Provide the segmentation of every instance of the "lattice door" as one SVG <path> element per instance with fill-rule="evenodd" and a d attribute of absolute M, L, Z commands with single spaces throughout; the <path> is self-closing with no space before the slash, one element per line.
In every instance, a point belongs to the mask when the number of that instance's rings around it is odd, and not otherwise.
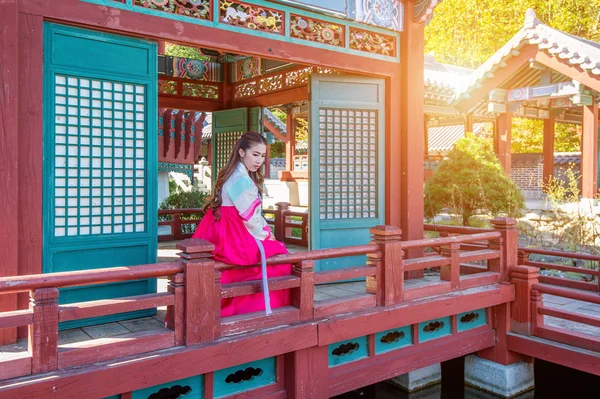
<path fill-rule="evenodd" d="M 369 228 L 384 222 L 384 156 L 385 90 L 384 81 L 380 79 L 346 76 L 312 75 L 310 84 L 311 96 L 309 120 L 311 202 L 310 206 L 311 224 L 310 240 L 312 249 L 331 248 L 369 243 Z M 364 257 L 320 261 L 316 267 L 321 270 L 329 270 L 364 263 Z"/>
<path fill-rule="evenodd" d="M 44 216 L 43 273 L 118 266 L 129 266 L 156 262 L 157 230 L 157 140 L 156 43 L 48 23 L 45 27 L 44 160 L 44 187 L 43 196 Z M 63 289 L 59 296 L 60 303 L 67 303 L 144 294 L 156 291 L 156 283 L 153 279 L 132 282 Z M 67 328 L 153 314 L 150 310 L 64 323 L 60 327 Z"/>

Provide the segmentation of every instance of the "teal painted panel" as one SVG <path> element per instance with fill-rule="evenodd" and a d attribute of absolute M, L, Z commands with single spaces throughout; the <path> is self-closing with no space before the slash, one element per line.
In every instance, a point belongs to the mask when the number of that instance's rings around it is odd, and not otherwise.
<path fill-rule="evenodd" d="M 162 390 L 161 395 L 154 395 L 158 398 L 174 398 L 197 399 L 203 399 L 204 395 L 203 391 L 204 387 L 204 376 L 195 376 L 187 378 L 138 390 L 132 392 L 132 399 L 147 399 Z"/>
<path fill-rule="evenodd" d="M 121 397 L 121 395 L 114 395 L 114 396 L 103 398 L 106 399 L 120 399 Z"/>
<path fill-rule="evenodd" d="M 220 370 L 214 372 L 214 397 L 217 398 L 239 393 L 244 392 L 276 383 L 276 358 L 272 357 Z"/>
<path fill-rule="evenodd" d="M 238 109 L 233 109 L 213 112 L 212 127 L 214 136 L 215 133 L 228 132 L 239 132 L 237 131 L 245 132 L 248 127 L 248 108 L 236 108 Z"/>
<path fill-rule="evenodd" d="M 153 42 L 51 23 L 44 25 L 44 129 L 43 206 L 44 212 L 42 273 L 119 266 L 132 266 L 156 262 L 157 240 L 157 108 L 157 45 Z M 62 290 L 58 298 L 61 304 L 151 293 L 156 291 L 156 280 L 150 280 Z M 61 323 L 61 329 L 154 314 L 154 308 L 139 312 Z"/>
<path fill-rule="evenodd" d="M 263 114 L 262 107 L 255 107 L 248 110 L 248 131 L 254 131 L 260 133 L 258 134 L 263 134 L 264 130 L 263 119 Z"/>
<path fill-rule="evenodd" d="M 442 318 L 419 323 L 419 342 L 425 342 L 443 337 L 451 334 L 451 319 L 449 316 Z"/>
<path fill-rule="evenodd" d="M 50 61 L 54 66 L 63 66 L 76 69 L 84 69 L 121 75 L 130 75 L 136 77 L 142 76 L 148 78 L 153 77 L 152 73 L 154 69 L 147 61 L 151 56 L 152 47 L 143 41 L 101 32 L 73 28 L 52 23 L 52 44 L 49 55 Z"/>
<path fill-rule="evenodd" d="M 312 74 L 309 83 L 310 97 L 309 116 L 310 192 L 310 249 L 318 249 L 367 244 L 370 240 L 370 228 L 385 223 L 384 197 L 385 167 L 384 163 L 385 145 L 385 83 L 382 79 L 358 77 L 349 75 L 340 76 Z M 317 271 L 332 270 L 364 264 L 367 257 L 361 257 L 329 259 L 316 262 Z"/>
<path fill-rule="evenodd" d="M 375 352 L 378 354 L 406 347 L 413 344 L 412 326 L 410 325 L 377 333 L 375 336 Z"/>
<path fill-rule="evenodd" d="M 485 309 L 473 310 L 475 311 L 465 312 L 457 315 L 457 331 L 460 332 L 472 329 L 486 324 L 487 322 L 486 313 Z"/>
<path fill-rule="evenodd" d="M 328 363 L 329 367 L 334 367 L 368 357 L 368 338 L 365 336 L 349 340 L 338 342 L 328 346 Z"/>

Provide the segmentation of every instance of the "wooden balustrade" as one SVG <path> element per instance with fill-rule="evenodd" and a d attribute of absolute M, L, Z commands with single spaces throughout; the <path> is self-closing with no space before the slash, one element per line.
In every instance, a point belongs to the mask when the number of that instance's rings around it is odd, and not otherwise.
<path fill-rule="evenodd" d="M 158 226 L 170 226 L 171 233 L 167 235 L 158 235 L 158 242 L 164 241 L 183 240 L 181 239 L 191 238 L 199 223 L 202 218 L 194 218 L 189 216 L 194 215 L 203 215 L 204 213 L 203 208 L 187 208 L 189 209 L 166 210 L 158 210 L 159 219 L 161 217 L 170 216 L 172 220 L 163 220 L 158 222 Z M 190 226 L 188 231 L 184 231 L 183 226 L 186 225 Z M 182 216 L 188 216 L 183 220 Z"/>
<path fill-rule="evenodd" d="M 22 292 L 31 292 L 31 309 L 0 313 L 0 328 L 29 327 L 28 355 L 17 360 L 0 358 L 0 378 L 8 378 L 60 369 L 177 346 L 204 344 L 229 335 L 300 323 L 313 322 L 342 315 L 372 312 L 379 307 L 392 307 L 414 299 L 473 287 L 490 285 L 502 281 L 504 244 L 512 235 L 504 230 L 427 240 L 401 241 L 401 230 L 391 226 L 378 226 L 371 229 L 373 243 L 358 246 L 319 250 L 274 256 L 267 261 L 268 265 L 292 263 L 294 268 L 290 276 L 269 278 L 269 290 L 290 289 L 291 305 L 276 309 L 269 317 L 259 312 L 220 318 L 221 299 L 261 292 L 260 281 L 250 281 L 221 285 L 220 276 L 222 270 L 239 267 L 216 262 L 212 258 L 213 245 L 203 240 L 187 239 L 178 244 L 180 260 L 168 263 L 0 278 L 0 295 Z M 127 338 L 91 340 L 64 347 L 58 346 L 58 322 L 108 315 L 161 306 L 167 306 L 166 328 L 145 332 L 128 334 Z M 149 278 L 166 276 L 169 280 L 167 292 L 129 297 L 58 305 L 59 288 Z M 364 293 L 350 293 L 345 297 L 314 301 L 315 284 L 343 281 L 366 277 L 366 288 Z M 367 264 L 333 271 L 315 271 L 315 262 L 327 259 L 367 254 Z M 441 267 L 439 282 L 405 285 L 404 271 Z M 461 263 L 475 260 L 498 261 L 498 268 L 473 275 L 461 275 Z M 441 255 L 404 260 L 404 248 L 440 247 Z M 497 244 L 498 248 L 476 251 L 462 251 L 460 245 L 486 241 L 490 245 Z"/>

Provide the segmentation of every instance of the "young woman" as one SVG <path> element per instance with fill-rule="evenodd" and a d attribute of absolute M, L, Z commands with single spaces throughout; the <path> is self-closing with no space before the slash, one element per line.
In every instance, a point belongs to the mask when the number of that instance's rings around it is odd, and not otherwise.
<path fill-rule="evenodd" d="M 260 169 L 265 160 L 267 147 L 267 142 L 261 135 L 255 132 L 244 133 L 236 144 L 225 167 L 219 173 L 209 202 L 205 207 L 205 214 L 193 236 L 211 242 L 215 247 L 213 254 L 215 260 L 233 265 L 246 267 L 222 271 L 221 284 L 263 279 L 263 293 L 254 294 L 233 298 L 223 299 L 221 305 L 221 317 L 264 310 L 269 314 L 273 308 L 289 305 L 290 299 L 289 290 L 274 291 L 269 293 L 263 271 L 267 272 L 268 278 L 291 274 L 291 264 L 265 266 L 265 259 L 277 254 L 287 254 L 284 244 L 275 239 L 262 214 L 261 198 L 263 178 Z M 263 265 L 251 267 L 257 264 Z"/>

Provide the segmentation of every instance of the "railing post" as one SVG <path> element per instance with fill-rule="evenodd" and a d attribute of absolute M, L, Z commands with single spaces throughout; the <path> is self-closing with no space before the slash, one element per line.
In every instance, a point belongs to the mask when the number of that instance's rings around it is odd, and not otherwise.
<path fill-rule="evenodd" d="M 290 203 L 284 202 L 279 202 L 275 204 L 276 208 L 274 218 L 274 224 L 275 230 L 274 234 L 276 239 L 279 241 L 284 242 L 286 235 L 285 227 L 286 213 L 289 211 Z"/>
<path fill-rule="evenodd" d="M 32 374 L 44 373 L 57 370 L 58 366 L 58 325 L 59 315 L 58 298 L 59 292 L 57 288 L 40 288 L 30 292 L 30 299 L 29 308 L 33 313 L 33 323 L 29 325 L 28 344 L 28 351 L 31 355 L 32 359 Z"/>
<path fill-rule="evenodd" d="M 492 249 L 500 250 L 501 254 L 499 262 L 489 261 L 489 267 L 490 271 L 495 271 L 500 273 L 501 281 L 508 282 L 510 273 L 513 267 L 518 266 L 518 233 L 516 227 L 516 221 L 511 218 L 496 218 L 491 221 L 493 228 L 501 233 L 501 237 L 500 241 L 491 242 L 489 246 Z"/>
<path fill-rule="evenodd" d="M 182 235 L 181 230 L 181 214 L 179 213 L 174 213 L 172 216 L 172 225 L 171 223 L 172 229 L 173 239 L 176 240 L 180 240 Z"/>
<path fill-rule="evenodd" d="M 532 315 L 535 317 L 532 306 L 532 286 L 538 283 L 539 269 L 535 267 L 521 266 L 515 266 L 511 273 L 511 281 L 515 286 L 515 300 L 511 305 L 511 331 L 521 334 L 527 335 L 531 335 Z"/>
<path fill-rule="evenodd" d="M 215 305 L 215 296 L 220 294 L 220 287 L 215 286 L 215 270 L 211 252 L 214 250 L 214 245 L 201 239 L 186 239 L 177 244 L 177 249 L 183 250 L 179 255 L 184 265 L 185 283 L 185 345 L 187 346 L 214 340 L 219 335 L 220 325 L 215 323 L 215 312 L 220 313 L 220 303 L 217 309 Z"/>
<path fill-rule="evenodd" d="M 169 293 L 174 294 L 174 305 L 170 306 L 167 312 L 167 328 L 168 328 L 174 331 L 175 339 L 175 346 L 183 346 L 185 342 L 185 296 L 184 273 L 177 273 L 177 274 L 169 276 L 169 281 L 167 289 Z"/>
<path fill-rule="evenodd" d="M 315 262 L 312 260 L 304 260 L 295 264 L 291 274 L 300 278 L 300 287 L 291 289 L 291 305 L 300 309 L 300 321 L 305 321 L 313 318 L 314 294 L 314 266 Z"/>
<path fill-rule="evenodd" d="M 440 250 L 440 255 L 450 258 L 450 265 L 440 267 L 440 280 L 446 281 L 450 281 L 452 291 L 453 290 L 458 289 L 460 285 L 460 244 L 456 243 L 452 243 L 447 245 L 443 245 Z"/>
<path fill-rule="evenodd" d="M 376 256 L 369 255 L 369 261 L 379 265 L 379 269 L 375 278 L 375 284 L 369 284 L 369 280 L 367 280 L 367 290 L 371 293 L 377 293 L 377 306 L 389 306 L 403 302 L 404 278 L 404 268 L 402 244 L 401 242 L 402 232 L 400 228 L 393 226 L 381 225 L 370 228 L 370 232 L 373 236 L 371 242 L 378 245 L 381 253 L 380 261 Z M 376 292 L 372 291 L 376 288 Z"/>
<path fill-rule="evenodd" d="M 533 336 L 537 335 L 537 328 L 543 324 L 543 315 L 538 312 L 538 308 L 543 305 L 543 294 L 536 289 L 532 289 L 531 292 L 531 335 Z"/>
<path fill-rule="evenodd" d="M 519 266 L 524 266 L 529 257 L 529 255 L 527 252 L 520 250 L 518 252 L 518 257 L 517 262 Z"/>

